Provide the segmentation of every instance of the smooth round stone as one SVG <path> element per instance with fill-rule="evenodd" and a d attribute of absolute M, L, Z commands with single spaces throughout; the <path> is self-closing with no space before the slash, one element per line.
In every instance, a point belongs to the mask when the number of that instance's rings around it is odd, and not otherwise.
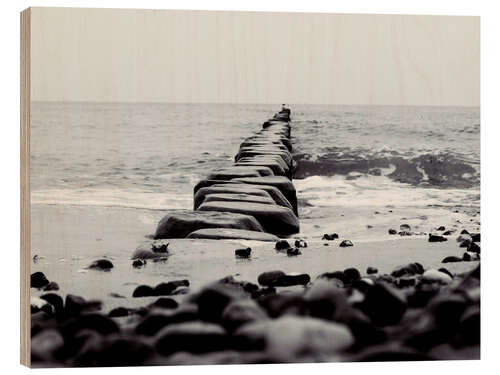
<path fill-rule="evenodd" d="M 439 282 L 444 284 L 448 284 L 452 282 L 452 278 L 448 275 L 445 273 L 434 269 L 430 269 L 430 270 L 425 271 L 422 276 L 422 280 L 428 282 Z"/>

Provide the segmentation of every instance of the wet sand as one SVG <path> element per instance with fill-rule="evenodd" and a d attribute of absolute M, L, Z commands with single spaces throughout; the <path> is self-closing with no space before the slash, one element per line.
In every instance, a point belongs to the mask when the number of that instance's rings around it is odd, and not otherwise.
<path fill-rule="evenodd" d="M 461 208 L 457 214 L 454 209 L 428 208 L 418 210 L 412 209 L 363 207 L 350 210 L 341 207 L 315 208 L 304 207 L 300 210 L 302 233 L 291 238 L 304 238 L 308 244 L 307 248 L 301 249 L 302 255 L 290 257 L 285 253 L 274 251 L 274 243 L 245 241 L 199 240 L 171 239 L 169 248 L 170 254 L 167 260 L 159 262 L 150 261 L 140 269 L 133 268 L 131 258 L 133 252 L 143 241 L 150 241 L 145 236 L 152 233 L 165 211 L 143 210 L 109 207 L 69 206 L 57 205 L 32 205 L 32 255 L 38 255 L 37 263 L 32 262 L 31 272 L 42 271 L 49 280 L 58 282 L 61 296 L 70 293 L 83 296 L 87 299 L 98 299 L 103 301 L 103 310 L 108 311 L 118 306 L 135 307 L 144 306 L 154 301 L 156 297 L 132 298 L 132 292 L 140 284 L 155 285 L 161 282 L 188 278 L 193 292 L 207 283 L 228 275 L 255 283 L 259 274 L 265 271 L 278 270 L 289 272 L 308 273 L 313 280 L 320 274 L 355 266 L 363 275 L 368 266 L 377 267 L 380 274 L 391 272 L 396 266 L 410 262 L 420 262 L 425 269 L 445 267 L 454 274 L 472 270 L 479 262 L 465 262 L 441 264 L 443 258 L 452 255 L 461 257 L 464 251 L 455 240 L 460 230 L 464 228 L 473 231 L 478 228 L 479 217 L 474 210 Z M 403 237 L 387 234 L 388 227 L 398 229 L 401 223 L 409 223 L 415 231 L 427 232 L 439 225 L 458 230 L 447 242 L 429 243 L 426 235 Z M 115 266 L 108 272 L 85 269 L 93 260 L 107 257 Z M 248 246 L 252 248 L 252 259 L 235 259 L 234 249 Z M 321 241 L 321 234 L 335 232 L 340 235 L 340 239 L 333 241 Z M 354 247 L 340 248 L 339 244 L 342 239 L 351 239 Z M 44 294 L 35 289 L 31 289 L 33 295 Z M 174 296 L 179 301 L 185 296 Z"/>

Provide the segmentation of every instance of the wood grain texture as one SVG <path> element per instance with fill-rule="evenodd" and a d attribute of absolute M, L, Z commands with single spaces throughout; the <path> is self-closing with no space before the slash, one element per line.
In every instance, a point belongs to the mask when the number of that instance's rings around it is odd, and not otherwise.
<path fill-rule="evenodd" d="M 21 248 L 21 270 L 20 274 L 21 280 L 21 288 L 20 292 L 21 306 L 21 318 L 20 363 L 26 366 L 31 366 L 30 349 L 30 286 L 29 282 L 30 274 L 31 237 L 30 224 L 30 130 L 29 126 L 30 118 L 30 77 L 31 15 L 30 9 L 26 9 L 21 14 L 21 49 L 20 53 L 21 57 L 20 76 L 21 87 L 20 94 L 20 106 L 21 110 L 20 115 L 21 122 L 20 127 L 20 146 L 21 153 L 20 158 L 21 204 L 21 236 L 20 240 Z"/>

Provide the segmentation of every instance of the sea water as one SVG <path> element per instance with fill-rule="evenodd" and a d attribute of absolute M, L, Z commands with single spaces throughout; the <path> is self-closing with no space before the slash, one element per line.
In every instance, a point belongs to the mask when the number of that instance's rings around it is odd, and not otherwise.
<path fill-rule="evenodd" d="M 192 209 L 193 186 L 211 170 L 232 165 L 241 140 L 259 130 L 263 121 L 279 109 L 279 105 L 239 104 L 90 103 L 58 103 L 34 102 L 31 111 L 31 177 L 32 203 L 65 205 L 110 206 L 144 209 Z M 474 107 L 356 106 L 292 105 L 292 136 L 296 168 L 294 180 L 302 204 L 313 206 L 351 206 L 376 205 L 434 206 L 480 205 L 480 111 Z"/>

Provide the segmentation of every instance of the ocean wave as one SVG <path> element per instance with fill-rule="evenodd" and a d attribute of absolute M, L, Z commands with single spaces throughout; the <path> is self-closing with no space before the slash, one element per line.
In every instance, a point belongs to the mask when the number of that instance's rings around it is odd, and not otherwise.
<path fill-rule="evenodd" d="M 331 176 L 340 175 L 353 180 L 361 175 L 384 176 L 394 181 L 420 187 L 448 188 L 470 188 L 479 186 L 480 181 L 479 164 L 472 161 L 465 156 L 456 153 L 446 152 L 421 153 L 411 152 L 402 153 L 382 147 L 376 151 L 359 149 L 355 150 L 347 148 L 329 147 L 320 154 L 297 153 L 293 155 L 296 164 L 294 179 L 302 179 L 312 176 Z"/>

